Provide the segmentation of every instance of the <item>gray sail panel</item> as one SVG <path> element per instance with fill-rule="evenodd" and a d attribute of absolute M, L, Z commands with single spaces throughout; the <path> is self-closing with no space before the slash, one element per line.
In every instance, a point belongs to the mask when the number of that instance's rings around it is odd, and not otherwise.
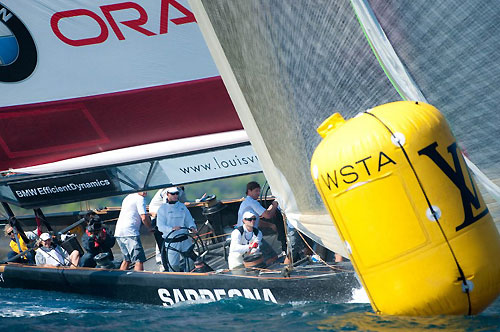
<path fill-rule="evenodd" d="M 498 54 L 500 47 L 500 6 L 497 0 L 489 0 L 476 3 L 451 0 L 433 2 L 422 15 L 422 3 L 416 1 L 370 0 L 372 7 L 383 29 L 400 58 L 409 71 L 428 101 L 443 112 L 466 155 L 491 179 L 497 179 L 497 184 L 500 177 L 498 148 L 495 143 L 500 137 L 500 112 L 498 112 L 500 65 Z"/>
<path fill-rule="evenodd" d="M 434 105 L 444 113 L 466 157 L 467 162 L 481 186 L 482 192 L 493 216 L 500 228 L 500 170 L 498 166 L 500 159 L 496 143 L 500 138 L 500 115 L 496 101 L 500 99 L 500 90 L 498 86 L 500 74 L 500 62 L 497 55 L 500 45 L 500 29 L 498 25 L 500 18 L 500 8 L 498 1 L 490 0 L 479 3 L 466 3 L 452 0 L 433 2 L 422 16 L 422 4 L 414 1 L 392 1 L 369 0 L 377 19 L 390 42 L 428 102 Z"/>
<path fill-rule="evenodd" d="M 269 156 L 269 162 L 259 155 L 264 172 L 270 183 L 274 194 L 282 198 L 287 216 L 294 221 L 298 221 L 308 229 L 315 223 L 325 224 L 328 215 L 311 179 L 309 168 L 311 156 L 320 139 L 316 131 L 317 126 L 334 112 L 340 112 L 346 119 L 376 105 L 400 99 L 379 65 L 369 46 L 357 21 L 349 1 L 275 1 L 201 1 L 232 72 L 236 83 L 249 109 L 242 111 L 235 101 L 230 86 L 228 89 L 244 126 L 258 155 L 259 144 L 263 144 Z M 219 68 L 226 85 L 228 85 L 223 69 Z M 338 250 L 328 245 L 328 241 L 320 241 L 331 249 Z M 195 6 L 191 5 L 200 23 Z M 245 117 L 249 111 L 251 120 Z"/>

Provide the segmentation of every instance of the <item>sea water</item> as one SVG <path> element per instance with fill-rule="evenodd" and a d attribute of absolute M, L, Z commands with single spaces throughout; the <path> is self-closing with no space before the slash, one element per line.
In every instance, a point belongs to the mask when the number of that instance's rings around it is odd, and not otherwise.
<path fill-rule="evenodd" d="M 112 301 L 94 297 L 45 291 L 13 289 L 0 289 L 0 321 L 1 331 L 133 331 L 298 331 L 500 331 L 500 299 L 479 315 L 474 316 L 395 317 L 391 316 L 381 316 L 374 314 L 362 291 L 358 292 L 353 303 L 335 304 L 319 302 L 294 302 L 286 304 L 277 304 L 240 298 L 226 299 L 218 302 L 198 303 L 181 303 L 173 307 L 169 307 Z"/>

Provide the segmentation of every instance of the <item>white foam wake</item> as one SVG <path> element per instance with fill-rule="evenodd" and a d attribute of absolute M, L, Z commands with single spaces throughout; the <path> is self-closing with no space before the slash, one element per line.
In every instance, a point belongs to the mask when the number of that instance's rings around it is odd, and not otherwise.
<path fill-rule="evenodd" d="M 368 296 L 366 292 L 363 287 L 352 290 L 354 291 L 353 292 L 353 295 L 352 293 L 353 299 L 348 303 L 370 303 Z"/>

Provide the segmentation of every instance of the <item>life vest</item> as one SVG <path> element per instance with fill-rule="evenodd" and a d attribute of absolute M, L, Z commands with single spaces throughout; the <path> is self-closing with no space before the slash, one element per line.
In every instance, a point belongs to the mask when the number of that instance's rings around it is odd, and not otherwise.
<path fill-rule="evenodd" d="M 239 267 L 243 267 L 244 264 L 243 257 L 244 254 L 236 251 L 231 251 L 231 248 L 228 257 L 228 264 L 230 269 L 239 268 Z M 241 239 L 239 244 L 244 245 L 248 245 L 251 239 L 246 239 L 244 235 L 244 230 L 243 226 L 240 226 L 236 228 L 240 234 L 241 235 Z M 254 236 L 252 236 L 252 238 L 257 237 L 259 233 L 258 229 L 254 227 L 252 233 L 253 231 Z M 247 243 L 242 243 L 244 241 Z"/>
<path fill-rule="evenodd" d="M 101 245 L 99 243 L 94 237 L 94 247 L 97 248 Z M 104 238 L 106 238 L 107 234 L 106 230 L 107 229 L 103 228 L 101 230 L 102 234 L 103 232 L 105 236 Z M 92 237 L 92 233 L 90 233 L 86 228 L 86 233 L 89 237 L 90 238 Z"/>
<path fill-rule="evenodd" d="M 17 237 L 19 241 L 21 247 L 21 251 L 20 251 L 18 246 L 15 240 L 11 239 L 10 246 L 13 251 L 17 253 L 21 253 L 19 252 L 24 251 L 28 250 L 27 246 L 20 235 L 18 234 L 16 234 Z"/>

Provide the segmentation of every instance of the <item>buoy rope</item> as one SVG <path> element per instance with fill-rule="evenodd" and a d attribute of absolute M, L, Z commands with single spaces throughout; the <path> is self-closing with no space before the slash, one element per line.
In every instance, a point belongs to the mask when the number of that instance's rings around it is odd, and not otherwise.
<path fill-rule="evenodd" d="M 454 260 L 458 270 L 460 277 L 458 280 L 461 280 L 463 284 L 463 289 L 467 296 L 468 304 L 468 315 L 471 315 L 472 311 L 471 304 L 469 289 L 465 275 L 460 265 L 448 238 L 445 233 L 443 228 L 439 221 L 436 213 L 434 210 L 426 192 L 408 155 L 406 151 L 398 139 L 397 142 L 403 153 L 416 179 L 423 194 L 434 219 L 437 224 Z M 379 122 L 388 130 L 392 137 L 396 137 L 393 132 L 382 120 L 372 113 L 366 111 L 365 113 L 373 117 Z"/>

